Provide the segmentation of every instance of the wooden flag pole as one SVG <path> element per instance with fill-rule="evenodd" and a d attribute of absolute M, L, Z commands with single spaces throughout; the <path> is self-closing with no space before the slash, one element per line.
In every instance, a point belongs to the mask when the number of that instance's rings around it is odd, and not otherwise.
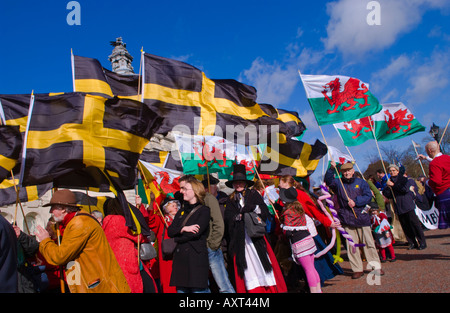
<path fill-rule="evenodd" d="M 440 147 L 442 140 L 445 134 L 447 129 L 450 122 L 450 117 L 447 123 L 443 133 L 442 134 L 438 144 L 439 146 Z"/>
<path fill-rule="evenodd" d="M 60 278 L 60 285 L 61 293 L 65 293 L 64 273 L 63 267 L 62 265 L 59 266 Z M 61 244 L 61 235 L 60 230 L 58 225 L 56 225 L 57 238 L 58 246 L 58 248 Z"/>
<path fill-rule="evenodd" d="M 253 162 L 253 168 L 254 168 L 256 175 L 257 173 L 258 178 L 261 182 L 264 188 L 265 192 L 267 192 L 266 189 L 266 187 L 263 181 L 260 176 L 259 172 L 256 167 L 256 163 L 253 157 L 252 156 Z M 276 218 L 280 221 L 280 219 L 277 212 L 275 208 L 273 208 L 273 210 L 275 213 Z M 270 199 L 269 195 L 268 197 L 269 201 L 273 204 L 275 203 Z M 247 151 L 250 157 L 250 153 L 247 146 L 246 147 Z"/>
<path fill-rule="evenodd" d="M 419 163 L 423 173 L 426 178 L 428 176 L 426 175 L 424 170 L 423 165 L 420 158 L 419 159 Z M 418 153 L 417 149 L 415 145 L 414 141 L 412 141 L 412 144 L 416 153 L 417 157 L 419 156 Z"/>
<path fill-rule="evenodd" d="M 352 154 L 351 153 L 348 147 L 346 146 L 345 146 L 349 154 L 355 163 L 356 166 L 363 179 L 366 181 L 366 180 L 356 161 Z"/>
<path fill-rule="evenodd" d="M 335 165 L 335 170 L 338 176 L 338 178 L 341 184 L 345 194 L 349 202 L 351 200 L 348 195 L 338 171 L 337 167 Z M 322 130 L 321 126 L 319 124 L 319 128 L 324 140 L 325 144 L 327 147 L 328 150 L 328 145 L 325 137 Z M 357 217 L 357 216 L 353 208 L 351 208 L 353 213 L 355 217 L 356 219 Z M 331 154 L 330 153 L 330 157 L 333 162 L 334 164 L 335 162 Z"/>
<path fill-rule="evenodd" d="M 375 131 L 372 127 L 371 123 L 369 123 L 371 131 L 372 131 L 376 145 L 380 158 L 384 170 L 386 177 L 388 174 L 386 168 L 384 164 L 384 161 L 382 157 L 381 152 L 379 148 L 378 141 L 376 136 Z M 394 194 L 393 190 L 391 186 L 388 187 L 391 189 L 391 193 L 394 201 L 396 204 L 396 198 Z"/>

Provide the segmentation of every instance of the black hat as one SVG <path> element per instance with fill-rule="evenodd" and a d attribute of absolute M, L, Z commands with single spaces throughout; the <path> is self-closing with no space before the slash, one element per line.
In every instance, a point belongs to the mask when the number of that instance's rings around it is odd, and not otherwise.
<path fill-rule="evenodd" d="M 286 189 L 284 188 L 280 188 L 280 193 L 279 191 L 280 198 L 283 202 L 288 203 L 289 203 L 293 202 L 297 200 L 297 195 L 298 195 L 297 191 L 295 187 L 291 187 Z"/>
<path fill-rule="evenodd" d="M 234 164 L 233 178 L 225 183 L 226 186 L 230 188 L 233 188 L 233 182 L 238 181 L 244 181 L 246 182 L 248 187 L 249 187 L 253 186 L 254 182 L 250 180 L 247 179 L 246 173 L 246 169 L 245 165 L 241 164 Z"/>
<path fill-rule="evenodd" d="M 209 181 L 210 185 L 214 185 L 219 184 L 220 180 L 216 178 L 210 174 L 209 177 Z M 207 187 L 208 189 L 208 175 L 204 175 L 204 180 L 203 178 L 202 183 L 206 189 Z"/>

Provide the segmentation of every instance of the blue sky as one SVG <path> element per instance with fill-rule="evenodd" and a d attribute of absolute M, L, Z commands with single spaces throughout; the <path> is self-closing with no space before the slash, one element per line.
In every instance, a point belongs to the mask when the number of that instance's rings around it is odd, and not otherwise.
<path fill-rule="evenodd" d="M 182 60 L 201 69 L 211 78 L 233 78 L 256 87 L 258 91 L 258 102 L 272 104 L 277 107 L 297 111 L 308 128 L 303 138 L 308 143 L 323 139 L 306 98 L 298 73 L 299 68 L 304 74 L 317 74 L 354 76 L 369 84 L 372 92 L 382 103 L 403 102 L 426 128 L 426 132 L 419 133 L 398 141 L 380 142 L 380 146 L 396 146 L 401 151 L 414 141 L 421 142 L 427 135 L 432 122 L 444 128 L 450 116 L 450 0 L 378 0 L 381 25 L 368 25 L 367 17 L 374 9 L 367 9 L 368 0 L 306 1 L 231 0 L 227 1 L 115 1 L 78 1 L 81 7 L 81 25 L 67 25 L 66 18 L 71 11 L 66 8 L 68 1 L 26 1 L 1 1 L 0 8 L 1 50 L 0 93 L 5 94 L 72 91 L 70 52 L 71 47 L 75 54 L 99 59 L 104 67 L 111 68 L 107 58 L 113 49 L 108 43 L 121 36 L 135 59 L 133 63 L 136 73 L 139 69 L 139 52 L 142 46 L 146 52 L 166 57 Z M 363 172 L 368 164 L 367 155 L 377 153 L 375 141 L 349 148 Z M 346 150 L 332 125 L 324 125 L 322 129 L 328 144 Z M 315 173 L 321 174 L 321 163 Z"/>

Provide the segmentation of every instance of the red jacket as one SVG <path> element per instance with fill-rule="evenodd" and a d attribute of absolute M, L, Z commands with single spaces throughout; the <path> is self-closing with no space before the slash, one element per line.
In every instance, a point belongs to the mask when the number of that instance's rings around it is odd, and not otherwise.
<path fill-rule="evenodd" d="M 431 188 L 436 195 L 439 195 L 449 188 L 450 188 L 450 155 L 442 155 L 437 157 L 436 157 L 430 162 L 429 167 L 429 179 L 428 183 Z"/>
<path fill-rule="evenodd" d="M 138 236 L 134 235 L 129 232 L 129 228 L 125 225 L 126 221 L 124 217 L 120 215 L 108 215 L 103 219 L 103 223 L 102 227 L 122 271 L 127 281 L 132 293 L 143 293 L 143 287 L 142 278 L 140 272 L 140 265 L 138 262 L 138 253 L 137 248 Z M 144 268 L 151 277 L 148 269 L 145 265 Z M 142 238 L 140 242 L 144 242 Z"/>

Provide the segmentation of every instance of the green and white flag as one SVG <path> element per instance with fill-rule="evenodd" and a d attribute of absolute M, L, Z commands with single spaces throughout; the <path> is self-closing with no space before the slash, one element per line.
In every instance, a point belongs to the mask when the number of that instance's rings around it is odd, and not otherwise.
<path fill-rule="evenodd" d="M 179 151 L 184 174 L 201 175 L 209 173 L 218 173 L 219 179 L 231 179 L 233 170 L 233 164 L 242 164 L 246 166 L 247 179 L 251 180 L 255 175 L 255 160 L 257 156 L 257 146 L 248 146 L 236 144 L 221 137 L 213 136 L 204 136 L 196 135 L 192 136 L 175 134 L 174 136 Z"/>
<path fill-rule="evenodd" d="M 196 135 L 192 136 L 182 135 L 174 135 L 175 139 L 180 155 L 184 174 L 201 175 L 217 172 L 227 172 L 232 171 L 232 167 L 235 157 L 234 144 L 221 137 L 213 136 L 204 136 Z"/>
<path fill-rule="evenodd" d="M 325 75 L 304 75 L 300 74 L 309 103 L 319 125 L 333 124 L 358 119 L 378 113 L 382 108 L 377 99 L 369 90 L 369 85 L 355 78 L 337 75 L 333 76 Z"/>
<path fill-rule="evenodd" d="M 383 104 L 383 109 L 372 117 L 374 124 L 374 128 L 377 140 L 380 141 L 388 141 L 402 138 L 421 131 L 425 131 L 425 127 L 419 122 L 408 108 L 402 103 L 398 102 L 398 103 Z"/>
<path fill-rule="evenodd" d="M 425 129 L 406 106 L 402 103 L 382 104 L 383 109 L 378 113 L 370 117 L 367 117 L 351 121 L 333 124 L 346 146 L 355 146 L 361 144 L 370 139 L 374 139 L 374 133 L 378 141 L 388 141 L 402 138 L 420 131 L 424 131 Z"/>
<path fill-rule="evenodd" d="M 373 122 L 370 116 L 361 119 L 345 122 L 334 124 L 335 129 L 339 134 L 344 143 L 345 146 L 355 146 L 361 144 L 370 139 L 374 139 L 372 128 L 374 127 Z"/>

